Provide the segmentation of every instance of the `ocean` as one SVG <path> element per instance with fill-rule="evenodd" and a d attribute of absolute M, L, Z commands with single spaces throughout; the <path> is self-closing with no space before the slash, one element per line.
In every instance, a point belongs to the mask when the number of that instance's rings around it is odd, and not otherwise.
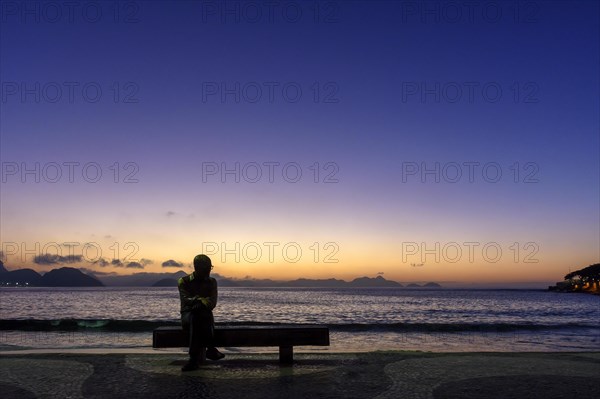
<path fill-rule="evenodd" d="M 219 303 L 214 313 L 217 325 L 321 324 L 329 326 L 331 346 L 307 349 L 321 351 L 341 351 L 410 350 L 447 352 L 476 351 L 600 351 L 600 296 L 559 293 L 534 290 L 367 288 L 219 288 Z M 0 288 L 0 351 L 27 349 L 128 348 L 151 348 L 152 330 L 158 326 L 179 324 L 179 299 L 177 288 L 129 288 L 103 287 L 99 288 Z M 257 352 L 266 350 L 258 348 L 224 348 L 230 351 Z"/>

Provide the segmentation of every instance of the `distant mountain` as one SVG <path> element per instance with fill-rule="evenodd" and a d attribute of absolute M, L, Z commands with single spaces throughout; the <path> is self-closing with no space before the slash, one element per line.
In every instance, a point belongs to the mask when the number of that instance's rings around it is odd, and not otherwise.
<path fill-rule="evenodd" d="M 58 269 L 54 269 L 44 274 L 37 285 L 51 287 L 92 287 L 105 286 L 100 281 L 90 276 L 85 274 L 78 269 L 70 267 L 63 267 Z"/>
<path fill-rule="evenodd" d="M 271 286 L 290 287 L 345 287 L 348 283 L 342 280 L 332 278 L 328 279 L 311 279 L 301 278 L 299 279 L 282 282 L 276 282 L 269 280 L 272 284 Z"/>
<path fill-rule="evenodd" d="M 178 280 L 177 280 L 173 278 L 164 278 L 151 285 L 154 287 L 177 287 L 178 285 Z"/>
<path fill-rule="evenodd" d="M 300 278 L 295 280 L 285 281 L 277 281 L 269 279 L 246 279 L 240 280 L 224 279 L 232 285 L 223 284 L 224 280 L 217 277 L 221 286 L 259 287 L 296 287 L 319 288 L 332 288 L 355 287 L 403 287 L 400 283 L 386 279 L 381 276 L 375 278 L 363 277 L 357 278 L 350 282 L 333 278 L 327 279 L 314 279 Z"/>
<path fill-rule="evenodd" d="M 68 287 L 81 286 L 108 286 L 131 287 L 139 286 L 148 287 L 177 287 L 177 280 L 189 274 L 181 270 L 175 272 L 161 273 L 140 272 L 129 275 L 120 275 L 110 274 L 97 276 L 86 270 L 89 274 L 84 273 L 79 269 L 67 267 L 52 270 L 42 276 L 31 269 L 20 269 L 8 272 L 0 261 L 0 284 L 9 285 L 24 285 L 28 282 L 30 286 L 64 286 Z M 269 279 L 254 279 L 250 278 L 240 279 L 228 278 L 213 272 L 212 276 L 218 281 L 219 287 L 250 287 L 265 288 L 270 287 L 347 288 L 404 287 L 396 281 L 388 280 L 381 276 L 374 277 L 359 277 L 349 282 L 335 278 L 323 279 L 314 279 L 302 278 L 286 281 L 280 281 Z M 433 281 L 422 286 L 429 288 L 442 287 Z M 411 283 L 405 287 L 422 287 L 417 284 Z"/>
<path fill-rule="evenodd" d="M 99 276 L 99 280 L 107 286 L 124 286 L 122 287 L 131 286 L 152 286 L 157 282 L 164 279 L 173 279 L 176 281 L 180 278 L 189 274 L 181 270 L 173 273 L 155 273 L 141 272 L 130 275 L 121 275 Z"/>
<path fill-rule="evenodd" d="M 215 273 L 211 275 L 218 281 L 219 287 L 254 287 L 258 288 L 277 287 L 288 287 L 329 288 L 352 287 L 402 287 L 402 285 L 394 281 L 387 280 L 380 276 L 374 278 L 364 277 L 358 278 L 350 282 L 333 278 L 327 279 L 312 279 L 302 278 L 294 280 L 284 281 L 278 281 L 270 279 L 233 279 L 221 276 Z M 101 277 L 101 279 L 106 285 L 119 286 L 177 286 L 176 280 L 180 277 L 187 275 L 183 272 L 177 272 L 175 275 L 163 273 L 139 273 L 129 276 L 111 276 Z"/>
<path fill-rule="evenodd" d="M 153 286 L 177 286 L 177 280 L 189 274 L 181 270 L 175 272 L 159 273 L 140 272 L 129 275 L 116 275 L 98 276 L 98 279 L 108 286 L 119 286 L 123 287 L 132 286 L 146 286 L 144 287 Z M 238 280 L 235 280 L 223 277 L 216 273 L 211 274 L 217 280 L 220 287 L 228 287 L 239 286 Z M 249 286 L 263 286 L 258 283 L 255 285 L 249 284 Z M 170 283 L 174 281 L 173 285 Z"/>
<path fill-rule="evenodd" d="M 219 277 L 215 276 L 220 286 L 231 287 L 272 287 L 279 286 L 278 283 L 284 283 L 280 281 L 280 282 L 269 279 L 234 279 Z"/>
<path fill-rule="evenodd" d="M 5 285 L 17 285 L 23 286 L 27 285 L 31 286 L 35 286 L 39 285 L 42 276 L 34 270 L 30 269 L 19 269 L 12 271 L 6 271 L 0 274 L 0 284 Z"/>
<path fill-rule="evenodd" d="M 357 278 L 349 283 L 350 286 L 359 287 L 403 287 L 400 283 L 393 281 L 387 280 L 381 276 L 374 277 L 376 278 L 363 277 Z"/>
<path fill-rule="evenodd" d="M 188 274 L 182 272 L 178 272 L 173 275 L 160 279 L 152 284 L 150 286 L 157 287 L 178 287 L 178 279 Z M 218 282 L 219 287 L 233 287 L 240 285 L 232 279 L 222 277 L 215 273 L 212 275 Z"/>
<path fill-rule="evenodd" d="M 239 285 L 238 281 L 233 279 L 221 276 L 220 275 L 216 273 L 212 273 L 211 276 L 213 277 L 217 280 L 219 287 L 235 287 L 239 286 Z"/>

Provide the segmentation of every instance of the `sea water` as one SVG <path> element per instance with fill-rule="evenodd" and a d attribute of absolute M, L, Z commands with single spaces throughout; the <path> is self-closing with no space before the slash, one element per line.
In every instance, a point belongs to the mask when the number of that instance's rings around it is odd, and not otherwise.
<path fill-rule="evenodd" d="M 600 296 L 560 293 L 537 290 L 504 290 L 377 288 L 220 288 L 218 305 L 214 313 L 217 325 L 323 324 L 330 328 L 331 347 L 308 349 L 331 351 L 412 350 L 432 351 L 600 351 Z M 0 288 L 0 350 L 66 348 L 151 348 L 152 330 L 158 326 L 179 324 L 179 298 L 177 288 L 113 287 L 91 288 Z M 259 351 L 259 348 L 248 348 L 244 351 Z"/>

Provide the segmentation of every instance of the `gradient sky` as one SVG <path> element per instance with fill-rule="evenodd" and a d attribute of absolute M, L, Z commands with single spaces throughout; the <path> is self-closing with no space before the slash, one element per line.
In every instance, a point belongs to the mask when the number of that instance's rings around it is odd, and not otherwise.
<path fill-rule="evenodd" d="M 483 2 L 470 10 L 456 2 L 418 1 L 278 2 L 272 13 L 266 3 L 185 1 L 93 2 L 94 9 L 49 8 L 42 2 L 0 2 L 1 157 L 2 165 L 0 240 L 7 268 L 30 267 L 42 272 L 67 264 L 106 273 L 176 271 L 161 264 L 171 259 L 187 267 L 196 253 L 209 252 L 220 275 L 280 279 L 376 276 L 402 281 L 522 282 L 559 280 L 564 274 L 600 260 L 599 127 L 599 3 L 594 1 Z M 233 168 L 240 164 L 240 183 L 233 174 L 203 175 L 203 167 Z M 108 265 L 98 261 L 95 250 L 83 253 L 83 244 L 92 242 Z M 68 259 L 69 247 L 51 245 L 75 242 L 72 254 L 83 258 Z M 262 177 L 254 183 L 255 164 L 261 165 Z M 21 173 L 23 168 L 35 169 L 39 162 L 39 175 Z M 270 183 L 268 162 L 278 162 Z M 103 176 L 94 184 L 95 165 L 99 165 Z M 58 163 L 63 176 L 52 184 Z M 420 174 L 422 168 L 436 169 L 441 173 Z M 75 162 L 72 183 L 67 164 Z M 297 165 L 303 175 L 293 184 Z M 458 164 L 463 175 L 454 181 Z M 114 163 L 121 170 L 115 182 Z M 103 90 L 94 103 L 97 86 Z M 469 179 L 469 162 L 475 172 Z M 117 258 L 123 266 L 109 264 Z"/>

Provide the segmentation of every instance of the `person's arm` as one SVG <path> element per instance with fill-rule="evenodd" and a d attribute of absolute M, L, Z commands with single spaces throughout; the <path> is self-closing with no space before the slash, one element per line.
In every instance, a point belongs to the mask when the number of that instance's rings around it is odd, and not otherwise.
<path fill-rule="evenodd" d="M 201 305 L 212 311 L 216 306 L 218 297 L 218 291 L 216 279 L 212 278 L 208 281 L 210 281 L 210 289 L 209 296 L 205 297 L 201 297 L 200 296 L 199 301 L 203 304 Z"/>
<path fill-rule="evenodd" d="M 178 287 L 180 295 L 180 299 L 182 304 L 182 307 L 186 308 L 190 308 L 194 306 L 197 302 L 199 298 L 198 296 L 192 296 L 187 287 L 183 278 L 178 279 Z"/>
<path fill-rule="evenodd" d="M 212 310 L 216 307 L 218 298 L 218 288 L 216 279 L 212 278 L 211 279 L 211 286 L 210 295 L 208 298 L 208 302 L 207 307 L 211 310 Z"/>

